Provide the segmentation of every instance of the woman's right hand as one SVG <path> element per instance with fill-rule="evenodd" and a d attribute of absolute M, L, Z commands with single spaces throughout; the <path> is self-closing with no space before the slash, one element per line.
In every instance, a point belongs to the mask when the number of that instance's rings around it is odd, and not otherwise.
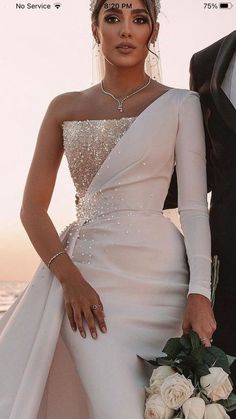
<path fill-rule="evenodd" d="M 96 318 L 100 328 L 104 334 L 107 330 L 106 324 L 104 318 L 105 316 L 102 303 L 98 294 L 95 290 L 81 275 L 77 268 L 69 275 L 66 280 L 62 281 L 62 285 L 64 293 L 64 299 L 66 312 L 71 326 L 74 331 L 79 330 L 82 337 L 86 338 L 86 334 L 83 323 L 83 315 L 87 322 L 92 336 L 95 340 L 97 337 L 97 332 L 95 322 L 95 318 Z M 98 306 L 94 311 L 91 306 L 95 304 Z"/>

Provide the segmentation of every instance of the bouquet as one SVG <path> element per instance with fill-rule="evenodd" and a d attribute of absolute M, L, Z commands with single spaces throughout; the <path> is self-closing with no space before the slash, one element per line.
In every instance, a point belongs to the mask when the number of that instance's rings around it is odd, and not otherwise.
<path fill-rule="evenodd" d="M 166 419 L 177 418 L 200 419 L 218 419 L 229 418 L 227 412 L 236 409 L 236 396 L 233 392 L 232 382 L 230 376 L 230 366 L 236 358 L 225 354 L 223 350 L 215 346 L 205 347 L 196 332 L 192 331 L 189 334 L 178 337 L 170 338 L 162 351 L 167 355 L 164 357 L 160 357 L 150 360 L 146 360 L 138 355 L 139 358 L 157 367 L 153 371 L 148 387 L 145 386 L 146 401 L 145 406 L 145 419 Z M 212 271 L 212 292 L 211 297 L 212 305 L 214 305 L 215 293 L 218 281 L 219 263 L 218 258 L 216 255 L 213 260 Z"/>

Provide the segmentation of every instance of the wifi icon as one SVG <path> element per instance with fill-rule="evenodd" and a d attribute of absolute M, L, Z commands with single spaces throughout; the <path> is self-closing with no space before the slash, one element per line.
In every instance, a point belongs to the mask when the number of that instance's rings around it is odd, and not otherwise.
<path fill-rule="evenodd" d="M 61 7 L 61 3 L 57 3 L 59 2 L 55 3 L 54 2 L 54 6 L 58 9 Z"/>

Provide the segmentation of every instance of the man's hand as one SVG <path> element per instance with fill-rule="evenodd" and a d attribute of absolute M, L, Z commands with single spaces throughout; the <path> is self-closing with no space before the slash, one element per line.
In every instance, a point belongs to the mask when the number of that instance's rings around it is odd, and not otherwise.
<path fill-rule="evenodd" d="M 188 333 L 192 330 L 196 332 L 204 345 L 208 347 L 211 346 L 211 342 L 212 336 L 215 331 L 217 326 L 210 300 L 206 297 L 200 294 L 189 294 L 186 307 L 182 327 L 184 335 Z"/>

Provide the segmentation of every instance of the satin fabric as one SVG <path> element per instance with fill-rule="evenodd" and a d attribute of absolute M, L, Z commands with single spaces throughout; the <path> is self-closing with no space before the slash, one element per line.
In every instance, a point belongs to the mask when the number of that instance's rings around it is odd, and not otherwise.
<path fill-rule="evenodd" d="M 144 410 L 144 384 L 148 384 L 150 369 L 137 358 L 136 353 L 149 359 L 162 354 L 162 350 L 167 338 L 182 334 L 181 325 L 189 284 L 189 270 L 183 236 L 170 220 L 163 216 L 162 209 L 173 170 L 176 150 L 180 184 L 180 208 L 188 214 L 183 224 L 188 239 L 187 248 L 194 282 L 191 287 L 209 294 L 204 282 L 197 285 L 198 280 L 208 276 L 208 266 L 201 264 L 201 256 L 196 247 L 201 245 L 202 260 L 207 261 L 208 242 L 206 190 L 204 163 L 203 129 L 198 106 L 191 111 L 192 103 L 196 101 L 196 94 L 183 89 L 175 89 L 152 103 L 132 124 L 109 155 L 109 167 L 106 159 L 87 190 L 86 198 L 85 219 L 81 218 L 70 224 L 60 235 L 60 239 L 84 277 L 98 292 L 104 304 L 108 329 L 108 334 L 98 333 L 98 340 L 94 341 L 89 334 L 88 327 L 86 340 L 72 332 L 65 314 L 62 285 L 41 261 L 30 283 L 0 320 L 0 419 L 7 419 L 142 419 Z M 200 147 L 197 139 L 197 150 L 189 164 L 198 168 L 195 174 L 196 195 L 190 192 L 190 186 L 184 178 L 188 169 L 182 167 L 184 156 L 181 152 L 181 144 L 175 147 L 175 142 L 178 129 L 180 104 L 185 98 L 190 111 L 188 124 L 196 128 L 195 134 L 200 136 Z M 172 122 L 167 126 L 167 110 L 172 116 Z M 197 272 L 194 256 L 198 259 L 201 272 Z M 87 247 L 90 243 L 92 247 L 90 260 Z M 185 131 L 181 128 L 181 142 Z M 192 220 L 198 232 L 194 231 Z M 95 395 L 96 388 L 101 390 Z M 185 189 L 189 200 L 186 200 Z"/>

